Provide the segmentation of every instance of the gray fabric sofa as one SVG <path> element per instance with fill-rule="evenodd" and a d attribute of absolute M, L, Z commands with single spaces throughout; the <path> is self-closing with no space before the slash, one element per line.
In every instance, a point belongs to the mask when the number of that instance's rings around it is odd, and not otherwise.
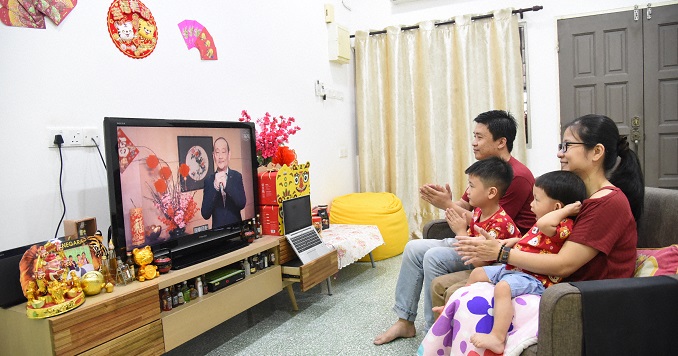
<path fill-rule="evenodd" d="M 540 304 L 540 310 L 538 336 L 538 343 L 527 348 L 521 355 L 581 355 L 583 342 L 582 311 L 580 290 L 568 283 L 560 283 L 547 289 L 543 295 Z M 638 248 L 656 248 L 663 247 L 678 243 L 678 230 L 674 227 L 678 219 L 678 190 L 663 189 L 646 187 L 644 213 L 638 223 Z M 431 288 L 433 305 L 443 305 L 445 300 L 458 288 L 465 285 L 469 272 L 463 271 L 436 278 Z M 430 221 L 423 229 L 423 238 L 437 238 L 452 237 L 454 236 L 444 219 Z M 671 276 L 678 280 L 678 275 Z"/>

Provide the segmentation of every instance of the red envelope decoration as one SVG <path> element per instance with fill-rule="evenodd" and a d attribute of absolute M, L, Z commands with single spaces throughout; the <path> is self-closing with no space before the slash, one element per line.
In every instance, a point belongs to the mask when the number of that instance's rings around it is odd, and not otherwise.
<path fill-rule="evenodd" d="M 205 27 L 195 20 L 185 20 L 177 24 L 180 30 L 183 38 L 188 48 L 191 49 L 195 47 L 195 43 L 197 38 Z"/>
<path fill-rule="evenodd" d="M 6 25 L 10 26 L 21 27 L 46 29 L 44 17 L 50 18 L 58 26 L 77 4 L 77 0 L 0 0 L 0 21 Z"/>
<path fill-rule="evenodd" d="M 217 50 L 212 37 L 206 28 L 203 29 L 196 40 L 195 47 L 199 50 L 202 60 L 217 60 Z"/>
<path fill-rule="evenodd" d="M 140 0 L 114 0 L 109 8 L 107 24 L 110 37 L 116 46 L 121 52 L 129 57 L 136 59 L 145 58 L 153 52 L 157 43 L 158 35 L 156 23 L 150 10 Z"/>

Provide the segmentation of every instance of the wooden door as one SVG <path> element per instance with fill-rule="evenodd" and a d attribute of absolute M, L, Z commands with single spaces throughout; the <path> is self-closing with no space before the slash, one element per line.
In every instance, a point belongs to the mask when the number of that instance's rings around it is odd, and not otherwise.
<path fill-rule="evenodd" d="M 614 13 L 568 19 L 558 21 L 558 30 L 560 89 L 561 127 L 580 116 L 592 113 L 606 115 L 615 121 L 622 135 L 630 135 L 633 118 L 643 114 L 643 64 L 642 41 L 642 21 L 635 21 L 632 11 Z M 641 158 L 640 147 L 634 147 Z"/>
<path fill-rule="evenodd" d="M 644 93 L 644 117 L 645 137 L 644 141 L 645 155 L 645 179 L 648 186 L 667 188 L 678 188 L 678 5 L 653 8 L 648 19 L 647 10 L 643 19 L 645 70 Z"/>
<path fill-rule="evenodd" d="M 568 19 L 558 20 L 561 125 L 577 117 L 590 113 L 604 114 L 616 122 L 622 135 L 628 136 L 632 148 L 638 153 L 644 173 L 647 186 L 670 188 L 678 188 L 678 50 L 678 4 L 658 7 Z"/>

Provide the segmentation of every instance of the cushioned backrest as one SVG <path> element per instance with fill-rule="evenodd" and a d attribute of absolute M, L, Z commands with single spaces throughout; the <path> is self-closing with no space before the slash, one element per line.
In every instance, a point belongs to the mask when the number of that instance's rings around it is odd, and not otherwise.
<path fill-rule="evenodd" d="M 678 222 L 678 190 L 647 187 L 645 189 L 644 212 L 638 223 L 638 247 L 649 247 L 656 248 L 678 243 L 678 229 L 676 229 Z"/>

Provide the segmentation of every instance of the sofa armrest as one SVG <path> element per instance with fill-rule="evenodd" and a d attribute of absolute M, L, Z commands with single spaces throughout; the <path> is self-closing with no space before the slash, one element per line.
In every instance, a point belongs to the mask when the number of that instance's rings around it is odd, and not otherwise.
<path fill-rule="evenodd" d="M 582 355 L 582 350 L 583 330 L 581 296 L 579 289 L 567 283 L 559 283 L 546 289 L 541 298 L 539 312 L 538 344 L 537 355 Z"/>
<path fill-rule="evenodd" d="M 423 233 L 422 237 L 425 239 L 441 239 L 455 237 L 455 233 L 451 230 L 445 219 L 438 219 L 428 222 L 423 228 Z"/>
<path fill-rule="evenodd" d="M 579 289 L 568 283 L 560 283 L 546 289 L 542 296 L 540 303 L 537 355 L 575 355 L 583 354 L 583 324 L 581 294 Z M 653 277 L 636 277 L 639 284 L 629 287 L 635 290 L 642 290 Z M 678 280 L 678 274 L 668 276 Z M 614 286 L 610 288 L 610 293 L 613 293 Z M 584 283 L 596 283 L 596 281 L 590 281 Z"/>

